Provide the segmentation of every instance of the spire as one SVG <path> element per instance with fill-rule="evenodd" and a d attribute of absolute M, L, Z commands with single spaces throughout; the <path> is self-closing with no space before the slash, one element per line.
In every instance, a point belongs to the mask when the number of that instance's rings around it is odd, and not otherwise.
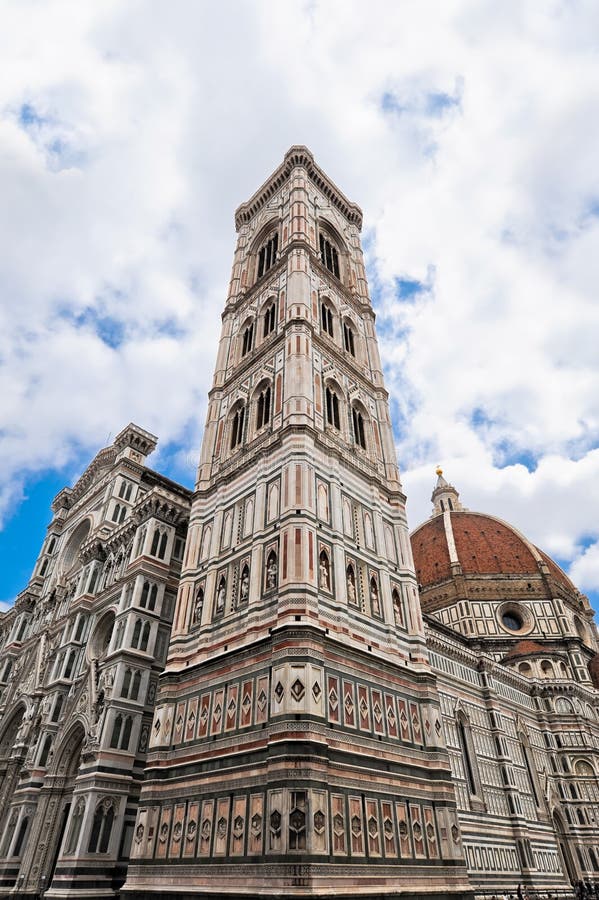
<path fill-rule="evenodd" d="M 437 477 L 437 481 L 430 500 L 433 504 L 433 516 L 437 515 L 446 511 L 463 511 L 464 509 L 459 499 L 459 494 L 456 488 L 447 482 L 443 475 L 443 471 L 439 465 L 436 470 Z"/>

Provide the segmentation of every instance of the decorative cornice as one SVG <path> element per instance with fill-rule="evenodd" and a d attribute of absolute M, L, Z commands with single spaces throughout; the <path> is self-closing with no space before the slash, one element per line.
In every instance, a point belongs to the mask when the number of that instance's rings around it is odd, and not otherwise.
<path fill-rule="evenodd" d="M 190 511 L 189 505 L 180 503 L 178 498 L 166 496 L 156 488 L 146 494 L 134 511 L 134 518 L 138 525 L 151 518 L 156 518 L 168 524 L 177 525 L 188 520 Z"/>
<path fill-rule="evenodd" d="M 300 166 L 305 168 L 310 179 L 327 198 L 345 217 L 351 224 L 355 224 L 360 231 L 362 224 L 362 211 L 357 205 L 348 200 L 340 190 L 316 164 L 312 153 L 304 145 L 295 145 L 288 150 L 283 162 L 267 180 L 246 203 L 240 205 L 235 214 L 235 224 L 237 232 L 245 224 L 251 220 L 277 191 L 288 181 L 294 168 Z"/>

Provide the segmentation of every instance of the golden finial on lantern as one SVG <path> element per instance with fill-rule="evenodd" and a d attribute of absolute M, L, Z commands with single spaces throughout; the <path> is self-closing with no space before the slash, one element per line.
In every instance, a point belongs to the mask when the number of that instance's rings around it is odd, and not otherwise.
<path fill-rule="evenodd" d="M 443 471 L 441 467 L 439 466 L 438 465 L 436 469 L 436 473 L 439 477 L 440 476 L 443 474 Z"/>

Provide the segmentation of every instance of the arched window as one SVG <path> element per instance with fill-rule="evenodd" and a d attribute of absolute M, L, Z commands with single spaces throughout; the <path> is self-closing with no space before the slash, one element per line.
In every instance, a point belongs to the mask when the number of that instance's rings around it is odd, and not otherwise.
<path fill-rule="evenodd" d="M 530 788 L 537 808 L 541 808 L 541 797 L 540 786 L 538 781 L 533 757 L 526 738 L 522 735 L 520 735 L 524 761 L 527 772 Z"/>
<path fill-rule="evenodd" d="M 366 449 L 366 444 L 364 424 L 364 419 L 362 413 L 354 406 L 352 406 L 352 418 L 354 442 L 363 449 Z"/>
<path fill-rule="evenodd" d="M 156 527 L 153 537 L 150 552 L 151 556 L 156 556 L 157 554 L 160 538 L 160 530 Z"/>
<path fill-rule="evenodd" d="M 232 451 L 243 442 L 243 435 L 245 415 L 245 406 L 242 404 L 237 407 L 232 419 L 231 430 L 231 438 L 230 447 Z"/>
<path fill-rule="evenodd" d="M 44 559 L 41 566 L 39 574 L 41 575 L 39 576 L 43 576 L 46 574 L 48 567 L 48 560 Z"/>
<path fill-rule="evenodd" d="M 125 750 L 129 750 L 129 744 L 131 735 L 132 727 L 132 716 L 126 716 L 124 720 L 124 725 L 120 743 L 120 749 Z"/>
<path fill-rule="evenodd" d="M 542 660 L 540 665 L 543 677 L 550 678 L 554 678 L 554 671 L 553 666 L 550 660 Z"/>
<path fill-rule="evenodd" d="M 110 741 L 110 748 L 117 749 L 120 742 L 123 724 L 123 716 L 119 713 L 114 720 L 113 728 Z"/>
<path fill-rule="evenodd" d="M 262 389 L 257 398 L 256 427 L 257 431 L 260 429 L 270 421 L 271 397 L 271 389 L 270 385 Z"/>
<path fill-rule="evenodd" d="M 83 798 L 79 798 L 74 808 L 72 817 L 71 828 L 68 843 L 66 849 L 66 854 L 71 854 L 75 852 L 78 842 L 85 814 L 85 801 Z"/>
<path fill-rule="evenodd" d="M 322 264 L 338 278 L 340 277 L 339 262 L 339 256 L 337 248 L 332 244 L 330 240 L 321 233 L 319 237 L 320 251 L 320 256 Z"/>
<path fill-rule="evenodd" d="M 331 337 L 334 337 L 333 314 L 329 305 L 323 301 L 321 301 L 320 309 L 321 313 L 321 330 L 326 333 Z"/>
<path fill-rule="evenodd" d="M 121 482 L 118 497 L 127 501 L 130 499 L 132 490 L 132 484 L 124 479 Z"/>
<path fill-rule="evenodd" d="M 113 523 L 114 522 L 118 522 L 121 511 L 121 505 L 117 503 L 114 508 L 112 518 Z"/>
<path fill-rule="evenodd" d="M 141 632 L 142 624 L 142 620 L 138 618 L 135 621 L 132 639 L 131 644 L 132 648 L 137 649 L 138 647 Z"/>
<path fill-rule="evenodd" d="M 43 744 L 38 763 L 40 767 L 45 767 L 47 763 L 52 743 L 52 739 L 51 735 L 46 735 Z"/>
<path fill-rule="evenodd" d="M 50 539 L 46 552 L 49 554 L 53 553 L 56 543 L 56 539 L 53 535 Z"/>
<path fill-rule="evenodd" d="M 141 682 L 141 673 L 138 669 L 133 676 L 130 699 L 134 700 L 138 699 Z"/>
<path fill-rule="evenodd" d="M 127 510 L 127 509 L 123 504 L 119 517 L 119 524 L 123 522 L 126 516 Z"/>
<path fill-rule="evenodd" d="M 242 352 L 241 354 L 243 358 L 252 348 L 253 342 L 254 326 L 252 321 L 244 330 L 242 338 Z"/>
<path fill-rule="evenodd" d="M 150 634 L 150 623 L 146 622 L 143 626 L 141 634 L 141 639 L 139 649 L 142 651 L 147 651 Z"/>
<path fill-rule="evenodd" d="M 345 321 L 343 326 L 344 346 L 345 350 L 352 356 L 355 357 L 355 345 L 354 332 L 352 326 Z"/>
<path fill-rule="evenodd" d="M 127 668 L 124 674 L 121 692 L 121 697 L 128 697 L 132 675 L 132 672 L 130 668 Z"/>
<path fill-rule="evenodd" d="M 335 390 L 327 386 L 325 392 L 325 401 L 326 423 L 340 430 L 339 401 L 338 396 Z"/>
<path fill-rule="evenodd" d="M 144 581 L 140 601 L 140 606 L 145 608 L 147 604 L 149 591 L 150 589 L 150 585 L 148 581 Z"/>
<path fill-rule="evenodd" d="M 13 663 L 10 659 L 5 662 L 2 674 L 1 681 L 6 682 L 10 675 L 12 668 Z"/>
<path fill-rule="evenodd" d="M 277 259 L 278 247 L 278 232 L 271 233 L 258 252 L 258 256 L 257 279 L 261 278 L 275 263 Z"/>
<path fill-rule="evenodd" d="M 264 313 L 263 326 L 263 337 L 266 338 L 275 329 L 276 321 L 276 303 L 272 302 L 266 309 Z"/>
<path fill-rule="evenodd" d="M 58 694 L 55 701 L 53 710 L 52 712 L 51 721 L 54 722 L 58 721 L 59 719 L 64 701 L 64 694 Z"/>
<path fill-rule="evenodd" d="M 111 798 L 106 798 L 97 805 L 94 815 L 88 850 L 89 853 L 106 853 L 108 849 L 114 817 L 114 804 Z"/>
<path fill-rule="evenodd" d="M 461 710 L 457 715 L 457 729 L 460 746 L 462 753 L 467 786 L 470 794 L 474 796 L 480 796 L 480 778 L 478 774 L 475 751 L 470 730 L 470 725 L 464 713 Z"/>
<path fill-rule="evenodd" d="M 156 584 L 152 584 L 149 592 L 148 603 L 148 608 L 150 611 L 154 611 L 156 606 L 158 588 Z"/>
<path fill-rule="evenodd" d="M 68 655 L 64 673 L 64 678 L 68 679 L 72 677 L 76 659 L 76 653 L 73 649 Z"/>

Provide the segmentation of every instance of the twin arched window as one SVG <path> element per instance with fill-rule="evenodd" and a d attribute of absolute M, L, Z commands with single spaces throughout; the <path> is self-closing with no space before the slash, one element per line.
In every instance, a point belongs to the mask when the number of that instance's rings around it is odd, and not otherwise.
<path fill-rule="evenodd" d="M 242 339 L 242 349 L 241 356 L 244 357 L 248 353 L 249 353 L 253 346 L 254 326 L 253 322 L 250 322 L 245 328 L 243 332 Z"/>
<path fill-rule="evenodd" d="M 141 672 L 138 670 L 133 670 L 129 668 L 125 670 L 121 692 L 121 697 L 133 700 L 137 700 L 138 699 L 141 682 Z"/>
<path fill-rule="evenodd" d="M 339 259 L 339 253 L 337 249 L 331 241 L 321 233 L 319 237 L 320 257 L 322 264 L 338 278 L 340 278 Z"/>
<path fill-rule="evenodd" d="M 151 583 L 147 581 L 144 581 L 140 601 L 140 606 L 154 612 L 156 605 L 158 588 L 155 583 Z"/>
<path fill-rule="evenodd" d="M 261 278 L 277 261 L 278 249 L 278 232 L 271 233 L 258 252 L 257 279 Z"/>
<path fill-rule="evenodd" d="M 242 443 L 244 430 L 245 416 L 245 406 L 242 402 L 237 408 L 232 418 L 231 429 L 231 434 L 230 449 L 233 450 Z"/>
<path fill-rule="evenodd" d="M 366 449 L 366 443 L 364 423 L 364 417 L 358 408 L 354 405 L 352 408 L 352 420 L 354 443 L 364 449 Z"/>
<path fill-rule="evenodd" d="M 150 634 L 150 623 L 148 622 L 143 623 L 141 619 L 137 618 L 135 622 L 132 639 L 131 646 L 134 649 L 138 649 L 145 652 L 148 646 Z"/>
<path fill-rule="evenodd" d="M 256 430 L 260 429 L 270 421 L 271 403 L 271 388 L 269 384 L 260 391 L 257 398 L 256 413 Z"/>
<path fill-rule="evenodd" d="M 326 423 L 340 430 L 339 401 L 338 395 L 334 389 L 328 386 L 327 385 L 325 392 Z"/>
<path fill-rule="evenodd" d="M 128 750 L 132 728 L 132 716 L 123 716 L 120 712 L 115 718 L 110 743 L 110 748 L 115 749 Z"/>
<path fill-rule="evenodd" d="M 355 348 L 355 344 L 354 331 L 352 327 L 348 322 L 344 322 L 343 327 L 344 348 L 352 357 L 356 356 Z"/>
<path fill-rule="evenodd" d="M 321 328 L 323 332 L 327 333 L 330 337 L 334 337 L 333 314 L 331 307 L 325 302 L 321 301 L 320 309 L 321 317 Z"/>
<path fill-rule="evenodd" d="M 168 534 L 157 527 L 154 533 L 150 551 L 150 555 L 155 556 L 160 559 L 164 559 L 165 556 L 168 538 Z"/>
<path fill-rule="evenodd" d="M 266 338 L 275 329 L 276 321 L 276 305 L 273 301 L 266 309 L 264 313 L 263 326 L 263 338 Z"/>
<path fill-rule="evenodd" d="M 98 804 L 95 811 L 88 848 L 88 853 L 107 853 L 115 814 L 113 801 L 110 799 L 105 799 Z"/>
<path fill-rule="evenodd" d="M 121 504 L 117 503 L 114 508 L 112 516 L 112 521 L 115 522 L 122 523 L 125 518 L 127 510 L 126 506 Z"/>

